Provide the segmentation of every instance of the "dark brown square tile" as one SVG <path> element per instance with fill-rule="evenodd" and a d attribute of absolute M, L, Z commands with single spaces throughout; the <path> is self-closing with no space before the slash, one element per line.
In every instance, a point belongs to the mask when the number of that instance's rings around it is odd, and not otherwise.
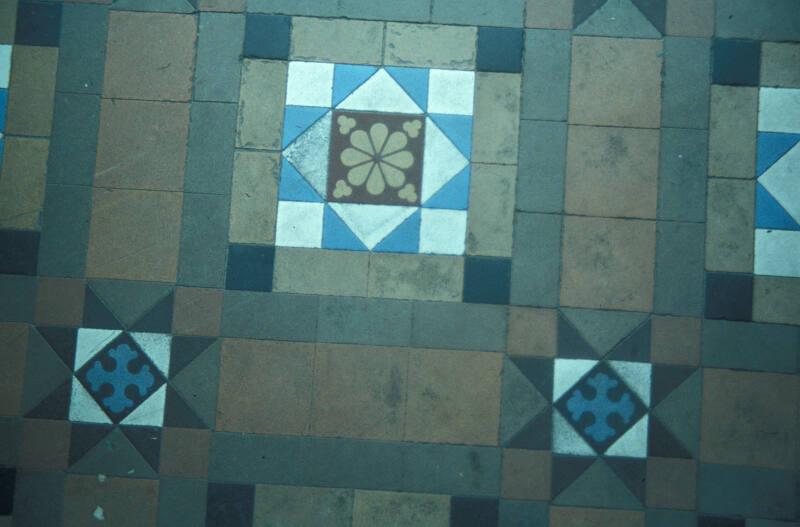
<path fill-rule="evenodd" d="M 537 500 L 546 501 L 550 499 L 551 486 L 551 453 L 547 451 L 504 449 L 503 454 L 502 485 L 502 495 L 504 499 L 525 500 Z"/>
<path fill-rule="evenodd" d="M 82 318 L 85 289 L 85 280 L 61 278 L 43 278 L 39 278 L 37 300 L 36 323 L 40 325 L 75 326 L 80 326 Z"/>
<path fill-rule="evenodd" d="M 101 480 L 95 475 L 69 475 L 66 480 L 64 495 L 63 518 L 63 527 L 82 527 L 95 524 L 113 525 L 117 527 L 155 527 L 157 516 L 158 492 L 159 484 L 158 480 L 134 479 L 110 477 Z M 96 517 L 102 513 L 102 524 Z"/>
<path fill-rule="evenodd" d="M 218 289 L 178 287 L 175 291 L 175 299 L 173 321 L 173 333 L 180 334 L 210 336 L 218 336 L 220 329 L 223 291 Z"/>
<path fill-rule="evenodd" d="M 3 366 L 0 370 L 0 416 L 18 416 L 20 408 L 25 367 L 26 352 L 28 340 L 28 326 L 24 324 L 10 323 L 0 323 L 0 346 L 3 358 Z"/>
<path fill-rule="evenodd" d="M 67 468 L 71 432 L 69 422 L 60 420 L 24 419 L 22 424 L 18 466 L 29 469 L 50 469 L 61 470 Z"/>
<path fill-rule="evenodd" d="M 160 459 L 160 473 L 164 475 L 192 478 L 206 478 L 208 474 L 208 458 L 211 439 L 211 432 L 208 430 L 165 427 L 162 433 Z"/>
<path fill-rule="evenodd" d="M 680 317 L 654 316 L 651 323 L 651 360 L 655 363 L 698 366 L 700 357 L 701 327 L 701 320 L 696 318 Z"/>
<path fill-rule="evenodd" d="M 650 457 L 647 461 L 646 492 L 646 503 L 648 507 L 659 508 L 694 510 L 696 489 L 697 469 L 696 462 L 693 460 Z"/>
<path fill-rule="evenodd" d="M 509 307 L 507 347 L 509 355 L 549 357 L 554 357 L 556 353 L 557 339 L 557 310 L 516 307 Z"/>

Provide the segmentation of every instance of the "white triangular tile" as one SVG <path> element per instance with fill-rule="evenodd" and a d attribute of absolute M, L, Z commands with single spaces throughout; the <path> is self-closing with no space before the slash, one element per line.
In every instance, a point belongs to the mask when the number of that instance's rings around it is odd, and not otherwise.
<path fill-rule="evenodd" d="M 328 112 L 283 151 L 283 155 L 312 186 L 321 196 L 325 196 L 327 192 L 327 186 L 330 138 L 332 113 Z"/>
<path fill-rule="evenodd" d="M 100 407 L 80 382 L 73 377 L 69 410 L 69 420 L 73 422 L 102 423 L 112 423 L 107 415 Z"/>
<path fill-rule="evenodd" d="M 382 240 L 419 208 L 381 205 L 338 203 L 330 203 L 331 208 L 335 211 L 353 232 L 365 245 L 370 250 Z"/>
<path fill-rule="evenodd" d="M 105 329 L 79 328 L 77 336 L 75 363 L 74 369 L 77 371 L 81 367 L 98 352 L 121 333 L 119 330 Z"/>
<path fill-rule="evenodd" d="M 800 222 L 800 143 L 798 143 L 768 169 L 758 180 L 795 220 Z"/>
<path fill-rule="evenodd" d="M 609 365 L 636 394 L 642 400 L 646 406 L 650 406 L 651 378 L 652 366 L 648 363 L 638 363 L 623 361 L 609 361 Z"/>
<path fill-rule="evenodd" d="M 163 422 L 166 394 L 166 385 L 163 385 L 132 412 L 121 421 L 121 424 L 129 425 L 150 426 L 162 426 Z"/>
<path fill-rule="evenodd" d="M 585 456 L 592 456 L 597 454 L 594 450 L 577 432 L 566 420 L 559 412 L 554 410 L 553 412 L 552 427 L 553 432 L 552 439 L 552 449 L 555 453 Z"/>
<path fill-rule="evenodd" d="M 370 78 L 338 105 L 338 109 L 419 114 L 423 113 L 421 109 L 402 88 L 384 69 L 380 69 Z"/>
<path fill-rule="evenodd" d="M 450 140 L 431 119 L 427 117 L 425 132 L 424 159 L 422 181 L 421 199 L 423 203 L 439 190 L 454 177 L 460 173 L 463 168 L 467 166 L 469 162 Z"/>
<path fill-rule="evenodd" d="M 166 334 L 148 333 L 141 333 L 135 332 L 130 334 L 132 337 L 158 368 L 165 377 L 168 375 L 171 353 L 171 336 Z"/>
<path fill-rule="evenodd" d="M 635 425 L 624 434 L 606 450 L 605 455 L 613 457 L 624 457 L 645 458 L 647 454 L 649 415 L 644 415 Z"/>
<path fill-rule="evenodd" d="M 599 361 L 584 359 L 555 359 L 554 364 L 553 391 L 553 402 L 557 401 L 565 392 L 575 385 L 578 380 L 596 365 Z"/>

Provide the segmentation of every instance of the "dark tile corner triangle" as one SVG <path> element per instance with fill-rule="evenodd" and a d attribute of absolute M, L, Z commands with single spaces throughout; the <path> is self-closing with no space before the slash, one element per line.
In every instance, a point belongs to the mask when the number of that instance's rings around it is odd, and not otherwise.
<path fill-rule="evenodd" d="M 632 0 L 633 3 L 640 11 L 662 35 L 666 32 L 666 0 Z"/>
<path fill-rule="evenodd" d="M 73 369 L 76 350 L 77 334 L 77 329 L 73 328 L 51 327 L 36 327 L 37 331 L 45 341 L 70 370 Z"/>
<path fill-rule="evenodd" d="M 532 419 L 524 426 L 504 445 L 506 448 L 536 450 L 551 450 L 551 437 L 552 407 L 548 407 Z"/>
<path fill-rule="evenodd" d="M 565 490 L 583 474 L 597 459 L 596 457 L 572 456 L 553 455 L 552 460 L 551 493 L 551 497 L 555 498 Z"/>
<path fill-rule="evenodd" d="M 187 428 L 206 429 L 210 428 L 183 399 L 175 389 L 168 385 L 164 414 L 164 426 Z"/>
<path fill-rule="evenodd" d="M 123 326 L 110 310 L 100 299 L 92 289 L 91 287 L 87 285 L 84 303 L 83 322 L 83 326 L 90 328 L 113 329 L 123 329 Z"/>
<path fill-rule="evenodd" d="M 154 471 L 158 472 L 160 459 L 161 439 L 162 433 L 160 428 L 156 427 L 140 426 L 131 426 L 121 425 L 120 428 L 123 433 Z"/>
<path fill-rule="evenodd" d="M 650 406 L 654 408 L 687 379 L 698 368 L 691 366 L 669 365 L 656 364 L 652 366 L 652 393 Z"/>
<path fill-rule="evenodd" d="M 692 455 L 655 415 L 650 414 L 649 419 L 648 442 L 648 455 L 654 457 L 692 459 Z"/>
<path fill-rule="evenodd" d="M 68 410 L 71 391 L 71 377 L 70 377 L 29 411 L 25 416 L 31 418 L 59 420 L 64 420 L 68 419 Z"/>
<path fill-rule="evenodd" d="M 114 429 L 113 425 L 99 424 L 72 423 L 69 455 L 68 462 L 69 466 L 73 465 L 81 459 L 91 450 L 109 435 Z"/>
<path fill-rule="evenodd" d="M 640 503 L 644 504 L 645 500 L 646 459 L 603 457 L 605 462 L 623 483 L 627 487 Z"/>
<path fill-rule="evenodd" d="M 576 28 L 585 21 L 596 11 L 605 4 L 608 0 L 574 0 L 573 9 L 573 21 L 572 26 L 574 30 Z"/>
<path fill-rule="evenodd" d="M 550 359 L 544 359 L 529 357 L 512 357 L 511 361 L 546 400 L 550 400 L 553 388 L 553 361 Z"/>
<path fill-rule="evenodd" d="M 607 359 L 612 360 L 635 362 L 650 362 L 651 338 L 651 321 L 648 319 L 625 337 L 610 350 L 606 356 Z"/>
<path fill-rule="evenodd" d="M 597 360 L 598 356 L 594 349 L 571 323 L 559 312 L 558 320 L 557 341 L 557 356 L 560 358 L 584 359 Z"/>
<path fill-rule="evenodd" d="M 170 291 L 166 296 L 161 299 L 147 312 L 138 319 L 130 328 L 131 331 L 158 333 L 171 333 L 172 329 L 172 324 L 174 301 L 174 291 Z"/>
<path fill-rule="evenodd" d="M 169 378 L 173 378 L 192 362 L 215 342 L 217 338 L 209 337 L 177 336 L 173 336 L 171 348 L 171 357 L 169 369 Z"/>

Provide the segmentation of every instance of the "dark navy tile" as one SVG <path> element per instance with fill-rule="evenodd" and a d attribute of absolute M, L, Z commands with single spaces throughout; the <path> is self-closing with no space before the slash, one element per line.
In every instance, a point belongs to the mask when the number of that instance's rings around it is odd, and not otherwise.
<path fill-rule="evenodd" d="M 13 510 L 13 504 L 16 475 L 16 469 L 8 467 L 0 467 L 0 516 L 7 516 L 12 514 Z"/>
<path fill-rule="evenodd" d="M 713 44 L 713 73 L 712 78 L 714 84 L 749 86 L 758 86 L 760 75 L 760 41 L 716 39 Z"/>
<path fill-rule="evenodd" d="M 275 15 L 247 14 L 244 44 L 244 57 L 285 60 L 289 58 L 291 23 L 291 18 L 287 16 Z"/>
<path fill-rule="evenodd" d="M 520 73 L 522 68 L 522 57 L 524 37 L 524 33 L 522 29 L 513 28 L 478 27 L 477 71 Z"/>
<path fill-rule="evenodd" d="M 753 276 L 748 274 L 714 273 L 706 273 L 706 318 L 742 321 L 750 321 L 752 316 L 753 282 Z"/>
<path fill-rule="evenodd" d="M 499 506 L 498 499 L 474 498 L 454 497 L 451 500 L 451 508 L 450 527 L 494 527 L 498 526 Z"/>
<path fill-rule="evenodd" d="M 17 10 L 17 17 L 15 37 L 15 44 L 22 45 L 59 47 L 62 9 L 62 4 L 28 3 L 20 3 Z"/>
<path fill-rule="evenodd" d="M 465 261 L 463 296 L 465 302 L 496 304 L 508 304 L 510 295 L 511 260 L 507 258 L 467 257 Z"/>
<path fill-rule="evenodd" d="M 207 491 L 206 512 L 206 527 L 251 527 L 253 515 L 254 496 L 255 490 L 253 485 L 246 485 L 215 483 L 209 483 Z"/>
<path fill-rule="evenodd" d="M 697 527 L 745 527 L 746 523 L 744 519 L 728 518 L 720 517 L 702 516 L 698 518 Z"/>
<path fill-rule="evenodd" d="M 34 231 L 0 230 L 0 274 L 18 274 L 31 276 L 35 276 L 37 272 L 37 266 L 39 242 L 39 233 Z"/>
<path fill-rule="evenodd" d="M 265 246 L 231 245 L 228 251 L 226 289 L 233 290 L 244 290 L 268 292 L 272 290 L 272 280 L 275 254 L 274 247 Z"/>

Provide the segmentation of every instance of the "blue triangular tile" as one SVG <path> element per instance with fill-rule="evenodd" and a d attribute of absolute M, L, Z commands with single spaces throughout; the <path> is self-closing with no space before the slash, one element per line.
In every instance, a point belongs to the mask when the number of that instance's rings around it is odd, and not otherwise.
<path fill-rule="evenodd" d="M 423 204 L 423 207 L 430 208 L 460 210 L 467 210 L 469 199 L 470 169 L 469 165 L 441 188 Z"/>
<path fill-rule="evenodd" d="M 307 180 L 302 177 L 292 164 L 285 159 L 282 160 L 279 190 L 279 199 L 286 201 L 321 202 L 324 201 L 311 186 Z"/>
<path fill-rule="evenodd" d="M 333 96 L 333 106 L 337 105 L 368 79 L 377 71 L 377 67 L 358 65 L 342 65 L 336 64 L 334 71 Z"/>
<path fill-rule="evenodd" d="M 366 251 L 367 249 L 363 242 L 359 239 L 338 215 L 330 207 L 326 205 L 324 209 L 322 247 L 328 249 L 354 250 L 361 251 Z"/>
<path fill-rule="evenodd" d="M 414 253 L 419 252 L 419 246 L 420 224 L 421 213 L 418 209 L 383 240 L 375 246 L 374 251 L 379 252 Z"/>
<path fill-rule="evenodd" d="M 800 134 L 777 133 L 771 132 L 760 132 L 758 135 L 757 158 L 757 177 L 761 176 L 768 169 L 794 146 L 800 141 Z"/>
<path fill-rule="evenodd" d="M 423 111 L 427 109 L 429 70 L 417 68 L 399 67 L 386 67 L 385 69 L 420 107 Z"/>
<path fill-rule="evenodd" d="M 318 120 L 326 114 L 330 109 L 321 107 L 288 106 L 285 109 L 283 136 L 283 148 L 287 146 Z"/>
<path fill-rule="evenodd" d="M 429 116 L 467 159 L 471 159 L 472 129 L 472 116 L 436 114 L 429 114 Z"/>
<path fill-rule="evenodd" d="M 790 230 L 800 230 L 800 226 L 774 197 L 761 184 L 757 184 L 756 189 L 756 228 Z"/>

